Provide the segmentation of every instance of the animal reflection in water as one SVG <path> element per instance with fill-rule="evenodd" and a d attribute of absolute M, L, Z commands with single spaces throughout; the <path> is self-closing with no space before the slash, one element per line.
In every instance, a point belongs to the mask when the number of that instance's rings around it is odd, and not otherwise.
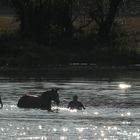
<path fill-rule="evenodd" d="M 19 100 L 17 106 L 21 108 L 36 108 L 46 110 L 51 111 L 51 102 L 53 99 L 54 103 L 55 101 L 58 106 L 59 104 L 59 95 L 57 91 L 58 90 L 54 88 L 50 90 L 42 93 L 43 94 L 39 96 L 27 95 L 22 96 Z"/>
<path fill-rule="evenodd" d="M 85 109 L 84 105 L 79 101 L 78 100 L 78 96 L 76 94 L 74 97 L 73 95 L 73 100 L 69 102 L 68 107 L 68 108 L 73 110 L 74 109 L 80 110 Z"/>

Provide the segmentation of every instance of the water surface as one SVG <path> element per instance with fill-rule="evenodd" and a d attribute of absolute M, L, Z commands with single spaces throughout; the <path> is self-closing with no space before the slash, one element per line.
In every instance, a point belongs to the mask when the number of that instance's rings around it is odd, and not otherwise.
<path fill-rule="evenodd" d="M 16 77 L 6 76 L 0 77 L 0 94 L 2 98 L 4 105 L 3 109 L 0 110 L 0 140 L 73 140 L 139 140 L 140 138 L 140 80 L 140 71 L 127 71 L 121 70 L 113 72 L 103 70 L 99 72 L 93 72 L 91 71 L 88 73 L 85 72 L 76 74 L 71 74 L 67 73 L 63 76 L 62 72 L 52 76 L 46 74 L 45 76 L 36 76 Z M 19 109 L 16 105 L 19 98 L 23 95 L 27 93 L 34 94 L 42 92 L 52 87 L 60 88 L 59 89 L 61 103 L 59 107 L 56 107 L 54 103 L 53 106 L 54 112 L 48 112 L 43 110 L 31 109 Z M 79 100 L 85 105 L 86 109 L 81 111 L 71 110 L 67 109 L 68 102 L 71 101 L 73 95 L 79 95 Z"/>

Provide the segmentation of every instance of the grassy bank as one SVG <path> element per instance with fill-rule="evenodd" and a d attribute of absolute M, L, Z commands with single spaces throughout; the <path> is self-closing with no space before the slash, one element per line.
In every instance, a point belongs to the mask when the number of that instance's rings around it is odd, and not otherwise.
<path fill-rule="evenodd" d="M 50 42 L 47 44 L 41 42 L 37 42 L 32 40 L 24 39 L 19 35 L 17 31 L 18 27 L 18 24 L 13 16 L 0 16 L 0 65 L 3 66 L 33 66 L 35 65 L 40 66 L 54 64 L 58 64 L 81 63 L 94 63 L 104 65 L 102 64 L 110 65 L 114 65 L 135 64 L 140 63 L 140 26 L 139 28 L 140 22 L 140 18 L 136 17 L 128 17 L 117 20 L 119 27 L 118 25 L 115 29 L 113 38 L 110 38 L 111 42 L 108 46 L 101 46 L 99 41 L 98 43 L 95 38 L 95 34 L 91 32 L 89 34 L 85 33 L 82 37 L 70 40 L 59 40 L 59 42 L 54 43 L 54 42 Z M 51 43 L 54 45 L 49 44 Z M 89 32 L 89 27 L 88 30 Z"/>
<path fill-rule="evenodd" d="M 14 16 L 9 16 L 11 15 L 7 16 L 3 15 L 3 17 L 1 14 L 0 19 L 0 30 L 10 30 L 11 29 L 12 30 L 18 28 L 18 22 L 17 24 L 16 20 Z"/>

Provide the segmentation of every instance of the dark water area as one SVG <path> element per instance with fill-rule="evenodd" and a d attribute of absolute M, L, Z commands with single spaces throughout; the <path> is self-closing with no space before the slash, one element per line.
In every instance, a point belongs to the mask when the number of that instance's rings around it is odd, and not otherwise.
<path fill-rule="evenodd" d="M 140 140 L 140 73 L 139 69 L 126 68 L 118 68 L 106 69 L 108 68 L 93 69 L 93 67 L 83 68 L 79 67 L 73 68 L 66 68 L 34 69 L 9 70 L 0 70 L 0 94 L 2 98 L 4 105 L 3 109 L 0 109 L 0 140 L 70 140 L 136 140 Z M 33 94 L 38 94 L 53 87 L 58 88 L 61 102 L 59 108 L 53 104 L 54 112 L 48 112 L 44 110 L 34 109 L 19 109 L 16 105 L 19 98 L 23 95 L 28 93 Z M 78 95 L 80 101 L 85 105 L 86 109 L 81 111 L 67 109 L 68 102 L 71 101 L 74 94 Z"/>

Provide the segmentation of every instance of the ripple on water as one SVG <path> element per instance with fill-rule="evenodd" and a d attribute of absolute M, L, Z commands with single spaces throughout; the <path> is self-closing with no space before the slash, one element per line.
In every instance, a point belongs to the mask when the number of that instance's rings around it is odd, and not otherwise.
<path fill-rule="evenodd" d="M 28 81 L 13 82 L 3 81 L 0 85 L 1 90 L 0 94 L 2 97 L 4 104 L 4 108 L 0 112 L 0 139 L 3 140 L 55 140 L 120 140 L 124 139 L 131 140 L 140 140 L 140 114 L 139 103 L 140 95 L 137 91 L 140 89 L 139 84 L 140 85 L 139 81 L 135 81 L 132 86 L 126 89 L 122 88 L 117 88 L 121 81 L 95 81 L 94 79 L 89 81 L 87 80 L 82 82 L 73 80 L 67 81 L 55 81 L 49 82 L 45 80 L 45 81 L 32 80 Z M 55 112 L 48 112 L 43 110 L 31 109 L 21 109 L 17 108 L 16 104 L 20 96 L 28 92 L 43 91 L 50 87 L 57 87 L 62 90 L 60 90 L 60 96 L 61 102 L 60 107 L 54 107 Z M 66 108 L 68 103 L 76 93 L 79 97 L 79 101 L 80 99 L 86 107 L 86 110 L 79 111 L 75 110 L 70 110 Z"/>

